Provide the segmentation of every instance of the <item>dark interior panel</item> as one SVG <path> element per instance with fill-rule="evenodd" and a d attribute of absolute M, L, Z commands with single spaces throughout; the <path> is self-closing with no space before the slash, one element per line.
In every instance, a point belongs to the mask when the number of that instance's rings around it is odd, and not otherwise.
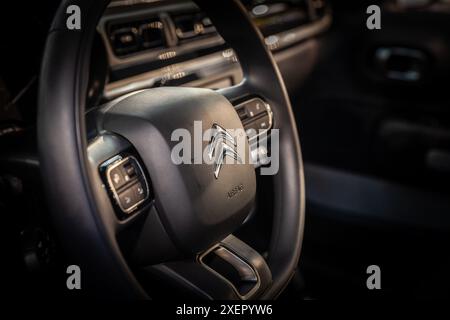
<path fill-rule="evenodd" d="M 368 292 L 364 281 L 368 264 L 378 264 L 386 276 L 383 285 L 390 296 L 404 296 L 428 298 L 448 294 L 448 277 L 444 274 L 450 263 L 444 253 L 448 249 L 450 224 L 447 216 L 450 211 L 448 158 L 449 152 L 450 117 L 448 87 L 450 80 L 450 21 L 448 11 L 426 8 L 400 9 L 390 1 L 378 3 L 382 8 L 382 30 L 369 30 L 365 27 L 367 2 L 351 3 L 333 1 L 333 23 L 330 31 L 316 39 L 317 53 L 311 75 L 304 84 L 295 89 L 288 84 L 301 137 L 303 156 L 309 164 L 305 167 L 307 192 L 307 222 L 301 268 L 307 290 L 313 296 L 335 297 L 343 294 L 352 297 L 377 295 Z"/>
<path fill-rule="evenodd" d="M 434 149 L 447 155 L 450 150 L 447 139 L 450 127 L 449 97 L 446 88 L 450 80 L 450 39 L 448 14 L 432 12 L 399 12 L 383 11 L 382 29 L 373 31 L 365 29 L 365 5 L 349 8 L 336 3 L 333 7 L 335 12 L 333 26 L 328 33 L 319 39 L 319 56 L 313 74 L 305 86 L 292 93 L 303 137 L 303 152 L 307 160 L 345 169 L 373 175 L 423 187 L 447 191 L 448 170 L 429 159 Z M 390 54 L 389 61 L 381 63 L 376 56 L 380 54 Z M 416 72 L 417 79 L 405 79 L 395 75 L 406 75 Z M 388 53 L 378 53 L 385 49 Z M 414 54 L 419 56 L 415 62 Z"/>

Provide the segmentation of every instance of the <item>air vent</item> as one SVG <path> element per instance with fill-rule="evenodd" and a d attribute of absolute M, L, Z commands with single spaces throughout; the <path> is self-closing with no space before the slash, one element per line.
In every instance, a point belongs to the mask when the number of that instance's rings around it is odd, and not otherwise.
<path fill-rule="evenodd" d="M 163 49 L 166 45 L 166 39 L 164 29 L 164 24 L 159 18 L 154 18 L 152 19 L 134 21 L 122 23 L 111 23 L 108 27 L 108 33 L 112 48 L 116 56 L 123 56 L 145 50 L 156 49 Z"/>
<path fill-rule="evenodd" d="M 212 24 L 210 20 L 205 14 L 198 12 L 191 12 L 189 13 L 184 13 L 176 15 L 172 17 L 175 27 L 176 34 L 179 41 L 181 42 L 211 35 L 216 35 L 216 29 Z"/>

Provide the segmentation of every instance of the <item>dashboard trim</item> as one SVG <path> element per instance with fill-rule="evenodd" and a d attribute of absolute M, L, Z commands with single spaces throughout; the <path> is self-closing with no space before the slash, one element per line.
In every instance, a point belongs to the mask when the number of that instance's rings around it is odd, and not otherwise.
<path fill-rule="evenodd" d="M 103 98 L 110 100 L 127 93 L 138 90 L 154 87 L 163 84 L 166 80 L 181 79 L 191 75 L 199 75 L 199 79 L 187 79 L 181 86 L 198 86 L 213 82 L 212 77 L 222 81 L 227 77 L 231 78 L 233 84 L 238 83 L 242 80 L 242 72 L 234 52 L 230 49 L 179 62 L 170 63 L 172 59 L 178 56 L 204 49 L 224 46 L 224 41 L 220 35 L 211 35 L 175 45 L 177 39 L 168 39 L 168 46 L 164 48 L 151 49 L 135 53 L 122 57 L 118 57 L 114 53 L 107 35 L 106 26 L 111 21 L 132 19 L 137 17 L 144 18 L 150 15 L 158 16 L 167 23 L 167 29 L 174 28 L 173 21 L 169 18 L 169 14 L 192 10 L 198 7 L 193 3 L 175 3 L 163 4 L 150 1 L 134 0 L 136 1 L 121 1 L 121 7 L 116 3 L 108 9 L 99 22 L 98 28 L 105 45 L 111 71 L 120 70 L 154 61 L 161 61 L 166 60 L 168 65 L 149 71 L 122 79 L 107 83 L 104 89 Z M 292 48 L 300 47 L 304 41 L 318 35 L 328 29 L 332 22 L 331 10 L 327 8 L 323 17 L 309 23 L 266 37 L 267 47 L 273 52 L 275 60 L 283 60 L 283 55 Z M 145 4 L 146 7 L 139 6 L 139 12 L 133 4 Z"/>
<path fill-rule="evenodd" d="M 204 72 L 209 69 L 216 69 L 220 67 L 227 67 L 225 68 L 235 73 L 240 71 L 239 66 L 233 55 L 227 58 L 229 50 L 219 52 L 165 67 L 147 72 L 124 79 L 109 83 L 105 86 L 104 97 L 108 100 L 113 99 L 124 94 L 134 91 L 152 87 L 156 83 L 164 78 L 177 73 L 179 71 L 184 72 L 185 76 L 200 71 Z"/>
<path fill-rule="evenodd" d="M 160 19 L 166 22 L 168 28 L 174 28 L 169 18 L 167 13 L 196 9 L 196 5 L 188 3 L 183 3 L 160 5 L 153 7 L 142 8 L 138 11 L 131 6 L 127 7 L 123 7 L 124 11 L 112 13 L 111 10 L 107 10 L 103 17 L 100 20 L 97 28 L 105 44 L 109 62 L 111 69 L 121 69 L 141 63 L 144 63 L 153 60 L 158 60 L 160 56 L 169 51 L 174 51 L 177 56 L 192 52 L 193 51 L 219 46 L 224 44 L 224 40 L 218 35 L 210 35 L 203 38 L 191 40 L 187 43 L 180 43 L 175 45 L 174 39 L 169 39 L 168 47 L 164 48 L 151 49 L 135 53 L 121 57 L 115 55 L 112 48 L 106 30 L 108 22 L 119 20 L 131 20 L 134 18 L 144 18 L 150 15 L 159 16 Z"/>

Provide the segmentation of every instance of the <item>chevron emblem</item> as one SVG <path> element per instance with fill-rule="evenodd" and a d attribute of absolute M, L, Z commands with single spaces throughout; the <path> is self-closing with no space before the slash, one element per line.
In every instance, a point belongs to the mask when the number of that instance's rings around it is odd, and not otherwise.
<path fill-rule="evenodd" d="M 221 169 L 227 156 L 232 158 L 242 164 L 242 161 L 236 150 L 237 146 L 236 142 L 232 135 L 223 128 L 217 124 L 213 124 L 212 129 L 213 133 L 208 146 L 208 156 L 210 160 L 214 160 L 214 175 L 217 180 Z"/>

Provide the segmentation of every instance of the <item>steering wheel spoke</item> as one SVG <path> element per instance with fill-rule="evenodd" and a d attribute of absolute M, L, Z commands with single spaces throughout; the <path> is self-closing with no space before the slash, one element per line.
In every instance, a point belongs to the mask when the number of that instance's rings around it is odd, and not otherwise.
<path fill-rule="evenodd" d="M 105 133 L 92 140 L 88 147 L 88 155 L 94 184 L 100 191 L 95 193 L 98 198 L 100 218 L 111 234 L 111 238 L 115 239 L 119 247 L 125 252 L 130 263 L 141 266 L 151 265 L 176 259 L 180 259 L 180 254 L 171 241 L 165 231 L 154 203 L 154 195 L 148 174 L 142 166 L 139 156 L 131 144 L 123 138 L 115 134 Z M 145 195 L 139 195 L 141 187 Z M 128 206 L 124 201 L 131 201 Z M 155 247 L 155 243 L 160 244 Z"/>
<path fill-rule="evenodd" d="M 164 288 L 157 289 L 169 297 L 173 296 L 173 291 L 181 289 L 203 299 L 228 300 L 257 300 L 272 283 L 272 276 L 269 268 L 263 257 L 255 250 L 233 235 L 230 235 L 202 253 L 195 259 L 190 259 L 174 262 L 165 263 L 154 266 L 144 268 L 144 277 L 150 273 L 164 280 Z"/>
<path fill-rule="evenodd" d="M 246 80 L 245 79 L 241 82 L 233 86 L 219 89 L 215 91 L 222 95 L 226 98 L 233 104 L 237 103 L 236 102 L 241 100 L 248 96 L 251 91 Z"/>

